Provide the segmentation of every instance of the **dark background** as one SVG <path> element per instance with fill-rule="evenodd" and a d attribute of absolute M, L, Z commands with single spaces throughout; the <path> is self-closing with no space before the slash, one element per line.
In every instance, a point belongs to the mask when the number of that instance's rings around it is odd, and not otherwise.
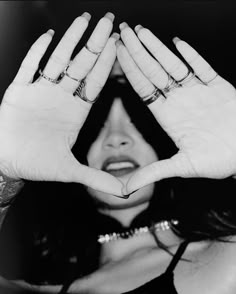
<path fill-rule="evenodd" d="M 38 37 L 50 28 L 54 29 L 56 32 L 51 45 L 43 62 L 45 62 L 52 50 L 72 21 L 76 17 L 86 11 L 92 14 L 90 25 L 79 45 L 83 45 L 95 26 L 97 21 L 108 11 L 113 12 L 116 16 L 114 24 L 114 31 L 119 31 L 118 26 L 120 22 L 125 21 L 132 27 L 139 23 L 151 29 L 161 40 L 173 50 L 172 37 L 177 36 L 188 42 L 205 57 L 208 61 L 221 75 L 234 84 L 236 80 L 235 61 L 236 44 L 235 41 L 236 24 L 235 17 L 236 5 L 234 1 L 181 0 L 131 1 L 78 1 L 0 1 L 0 82 L 0 95 L 2 97 L 5 90 L 14 77 L 21 62 L 31 45 Z"/>
<path fill-rule="evenodd" d="M 233 1 L 183 1 L 179 0 L 133 1 L 78 1 L 0 1 L 0 94 L 2 98 L 6 88 L 12 81 L 23 59 L 33 42 L 42 34 L 51 28 L 56 32 L 51 45 L 41 65 L 45 63 L 50 54 L 74 18 L 86 11 L 92 14 L 90 25 L 74 54 L 83 46 L 98 21 L 108 10 L 115 14 L 114 31 L 119 32 L 118 25 L 125 20 L 132 28 L 139 23 L 149 28 L 172 50 L 177 54 L 171 39 L 176 36 L 188 42 L 213 66 L 216 71 L 236 87 L 235 59 L 236 47 L 235 39 L 236 25 L 235 17 L 236 5 Z M 7 271 L 4 265 L 15 265 L 22 263 L 24 267 L 26 263 L 24 259 L 16 262 L 20 255 L 21 246 L 27 251 L 27 239 L 31 238 L 29 231 L 33 231 L 31 225 L 33 220 L 42 222 L 48 228 L 49 218 L 53 229 L 61 226 L 59 220 L 63 223 L 68 215 L 76 213 L 81 216 L 83 225 L 88 219 L 88 211 L 82 205 L 72 205 L 78 197 L 78 184 L 70 184 L 70 193 L 67 184 L 41 183 L 27 183 L 22 193 L 17 199 L 1 231 L 0 253 L 2 252 L 0 271 Z M 21 207 L 17 214 L 14 210 L 17 206 Z M 11 254 L 4 252 L 8 248 Z M 199 197 L 200 193 L 195 193 Z M 223 194 L 221 189 L 219 193 Z M 6 260 L 2 261 L 4 256 Z"/>

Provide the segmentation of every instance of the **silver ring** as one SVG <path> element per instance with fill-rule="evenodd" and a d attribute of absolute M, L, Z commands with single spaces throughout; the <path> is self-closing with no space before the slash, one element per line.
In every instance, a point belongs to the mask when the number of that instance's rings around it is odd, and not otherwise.
<path fill-rule="evenodd" d="M 80 81 L 79 85 L 73 94 L 75 96 L 77 96 L 84 101 L 88 103 L 92 104 L 96 102 L 98 98 L 98 96 L 92 101 L 88 99 L 87 95 L 86 94 L 86 80 L 85 78 Z"/>
<path fill-rule="evenodd" d="M 101 52 L 97 52 L 93 50 L 89 47 L 87 43 L 86 42 L 85 48 L 90 52 L 93 54 L 98 55 L 100 55 Z"/>
<path fill-rule="evenodd" d="M 213 81 L 215 79 L 217 79 L 215 78 L 219 75 L 218 74 L 217 72 L 216 74 L 213 78 L 206 82 L 203 82 L 207 85 Z"/>
<path fill-rule="evenodd" d="M 158 99 L 162 94 L 162 93 L 159 89 L 155 87 L 155 88 L 151 94 L 141 98 L 142 102 L 146 105 L 148 105 L 152 103 Z"/>
<path fill-rule="evenodd" d="M 62 74 L 62 77 L 61 78 L 65 76 L 66 76 L 71 79 L 77 82 L 77 83 L 81 81 L 81 80 L 78 79 L 70 75 L 67 70 L 68 70 L 69 67 L 72 62 L 73 61 L 70 61 L 64 70 Z"/>
<path fill-rule="evenodd" d="M 188 82 L 189 82 L 197 76 L 195 74 L 192 70 L 188 69 L 188 71 L 186 75 L 181 79 L 177 81 L 178 84 L 183 85 L 187 83 Z"/>
<path fill-rule="evenodd" d="M 58 84 L 59 80 L 58 82 L 58 78 L 52 79 L 54 78 L 51 78 L 44 74 L 42 70 L 40 68 L 39 71 L 40 76 L 50 82 L 55 83 L 53 84 Z"/>
<path fill-rule="evenodd" d="M 168 81 L 166 87 L 161 91 L 165 94 L 166 94 L 172 90 L 173 89 L 180 87 L 180 85 L 174 80 L 176 79 L 173 79 L 171 75 L 168 74 Z"/>

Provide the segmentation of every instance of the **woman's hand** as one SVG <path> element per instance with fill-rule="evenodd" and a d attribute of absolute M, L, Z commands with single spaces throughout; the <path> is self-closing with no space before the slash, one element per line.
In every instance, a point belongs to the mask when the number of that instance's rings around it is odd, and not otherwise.
<path fill-rule="evenodd" d="M 126 194 L 131 192 L 155 181 L 170 177 L 206 177 L 218 179 L 236 175 L 236 92 L 233 86 L 217 74 L 203 58 L 191 47 L 187 43 L 177 38 L 173 39 L 177 49 L 196 74 L 194 75 L 188 70 L 187 66 L 147 29 L 139 25 L 135 29 L 137 34 L 124 22 L 121 26 L 121 37 L 124 44 L 120 41 L 117 42 L 117 53 L 119 61 L 127 77 L 135 90 L 144 101 L 152 102 L 148 106 L 159 123 L 179 149 L 178 153 L 169 159 L 161 160 L 143 168 L 133 175 L 127 185 Z M 142 44 L 151 52 L 153 57 L 147 51 Z M 156 87 L 160 90 L 154 94 Z"/>
<path fill-rule="evenodd" d="M 40 61 L 52 39 L 53 32 L 50 30 L 39 38 L 32 46 L 24 60 L 14 80 L 5 93 L 0 109 L 0 170 L 8 176 L 14 178 L 20 178 L 32 180 L 38 180 L 70 182 L 78 182 L 98 190 L 120 196 L 122 185 L 115 177 L 105 173 L 80 164 L 71 153 L 71 149 L 91 107 L 91 102 L 96 98 L 107 79 L 116 57 L 115 41 L 120 37 L 117 33 L 109 37 L 113 26 L 113 14 L 107 13 L 98 23 L 87 43 L 70 63 L 63 78 L 58 82 L 58 78 L 69 63 L 73 51 L 88 25 L 90 18 L 88 12 L 76 18 L 59 43 L 49 60 L 43 72 L 38 80 L 31 83 Z M 74 94 L 80 84 L 81 88 Z"/>

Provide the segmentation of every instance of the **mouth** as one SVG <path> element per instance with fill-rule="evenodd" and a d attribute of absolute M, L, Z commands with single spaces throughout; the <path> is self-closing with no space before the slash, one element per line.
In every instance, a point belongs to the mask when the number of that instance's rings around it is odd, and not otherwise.
<path fill-rule="evenodd" d="M 113 156 L 108 158 L 104 161 L 104 162 L 102 166 L 102 170 L 116 177 L 121 177 L 131 173 L 141 166 L 133 159 L 128 156 Z"/>

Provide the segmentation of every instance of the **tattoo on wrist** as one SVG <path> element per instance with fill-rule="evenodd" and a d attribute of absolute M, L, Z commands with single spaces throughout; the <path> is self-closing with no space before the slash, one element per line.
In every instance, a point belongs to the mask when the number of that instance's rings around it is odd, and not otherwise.
<path fill-rule="evenodd" d="M 4 219 L 8 209 L 15 198 L 15 197 L 17 194 L 22 188 L 24 184 L 23 180 L 13 179 L 6 176 L 0 172 L 0 227 Z"/>

